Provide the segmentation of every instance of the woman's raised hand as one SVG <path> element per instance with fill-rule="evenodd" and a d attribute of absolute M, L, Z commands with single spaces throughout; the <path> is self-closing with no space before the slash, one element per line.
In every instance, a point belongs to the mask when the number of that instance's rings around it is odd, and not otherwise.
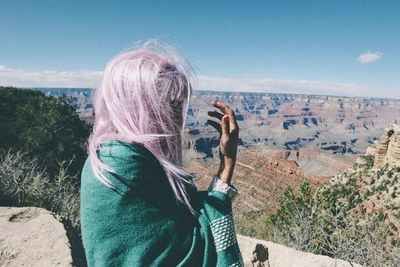
<path fill-rule="evenodd" d="M 229 184 L 230 184 L 232 178 L 234 167 L 236 162 L 237 150 L 239 134 L 239 128 L 235 116 L 234 112 L 227 104 L 215 101 L 210 104 L 219 109 L 222 113 L 215 111 L 209 111 L 208 114 L 209 116 L 214 117 L 220 120 L 219 123 L 215 121 L 211 120 L 207 120 L 208 124 L 215 128 L 220 134 L 220 142 L 219 151 L 221 162 L 219 170 L 217 175 L 219 176 L 221 180 Z"/>

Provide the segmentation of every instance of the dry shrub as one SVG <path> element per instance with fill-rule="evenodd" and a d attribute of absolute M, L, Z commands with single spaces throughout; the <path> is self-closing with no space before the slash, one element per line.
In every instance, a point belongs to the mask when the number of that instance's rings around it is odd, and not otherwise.
<path fill-rule="evenodd" d="M 76 177 L 67 174 L 68 167 L 70 162 L 61 162 L 58 174 L 54 177 L 50 177 L 45 169 L 40 169 L 38 163 L 34 160 L 28 158 L 26 152 L 9 150 L 0 152 L 0 206 L 14 206 L 18 207 L 25 206 L 31 206 L 44 208 L 60 215 L 71 222 L 79 234 L 79 187 Z"/>

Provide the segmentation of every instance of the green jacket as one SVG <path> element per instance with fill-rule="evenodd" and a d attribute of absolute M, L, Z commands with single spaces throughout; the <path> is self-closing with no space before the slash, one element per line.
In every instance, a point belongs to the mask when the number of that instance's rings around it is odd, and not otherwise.
<path fill-rule="evenodd" d="M 88 158 L 83 168 L 81 179 L 81 205 L 80 212 L 83 243 L 89 267 L 112 266 L 219 266 L 244 266 L 237 242 L 232 216 L 232 207 L 231 200 L 226 193 L 217 190 L 203 191 L 197 191 L 195 187 L 190 191 L 191 202 L 200 215 L 196 218 L 181 204 L 177 202 L 172 190 L 165 176 L 162 166 L 151 152 L 143 147 L 121 141 L 114 140 L 103 143 L 97 152 L 100 160 L 116 170 L 117 174 L 106 173 L 106 177 L 115 185 L 117 189 L 110 189 L 95 178 Z"/>

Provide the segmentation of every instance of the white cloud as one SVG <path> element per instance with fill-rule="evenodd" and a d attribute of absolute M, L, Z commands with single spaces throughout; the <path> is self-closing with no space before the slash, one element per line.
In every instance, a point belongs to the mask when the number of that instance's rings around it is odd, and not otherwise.
<path fill-rule="evenodd" d="M 325 95 L 351 96 L 374 97 L 400 98 L 400 90 L 395 90 L 395 88 L 377 87 L 353 83 L 331 82 L 312 80 L 289 80 L 279 79 L 261 78 L 239 77 L 216 77 L 200 75 L 198 78 L 198 88 L 201 89 L 221 91 L 247 91 L 258 92 L 281 93 L 306 94 Z"/>
<path fill-rule="evenodd" d="M 377 61 L 382 58 L 384 54 L 380 52 L 377 51 L 375 52 L 368 51 L 368 52 L 361 54 L 356 60 L 362 64 L 366 64 L 371 63 Z"/>
<path fill-rule="evenodd" d="M 86 70 L 70 71 L 55 71 L 51 70 L 41 71 L 29 71 L 21 69 L 15 69 L 9 68 L 3 65 L 0 65 L 0 85 L 6 86 L 25 87 L 87 87 L 91 88 L 97 86 L 102 76 L 103 72 L 101 71 Z"/>
<path fill-rule="evenodd" d="M 313 80 L 291 80 L 264 78 L 257 78 L 240 76 L 238 77 L 223 77 L 199 75 L 197 87 L 199 89 L 219 91 L 256 92 L 279 93 L 309 94 L 324 95 L 355 96 L 377 97 L 400 98 L 400 90 L 396 90 L 392 88 L 375 87 L 353 83 L 329 82 Z M 44 71 L 29 71 L 21 69 L 14 69 L 0 65 L 0 86 L 31 87 L 66 87 L 93 88 L 99 84 L 103 71 L 86 70 L 70 71 L 54 71 L 50 70 Z"/>

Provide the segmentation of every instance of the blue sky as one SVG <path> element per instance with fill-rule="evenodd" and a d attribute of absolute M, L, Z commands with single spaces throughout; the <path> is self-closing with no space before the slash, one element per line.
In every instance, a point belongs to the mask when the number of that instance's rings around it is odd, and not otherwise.
<path fill-rule="evenodd" d="M 400 97 L 400 1 L 95 1 L 20 1 L 2 0 L 0 6 L 0 85 L 33 86 L 91 87 L 96 85 L 107 62 L 111 57 L 122 50 L 133 46 L 137 41 L 158 38 L 175 46 L 193 65 L 199 77 L 199 89 L 329 94 L 365 96 Z"/>

